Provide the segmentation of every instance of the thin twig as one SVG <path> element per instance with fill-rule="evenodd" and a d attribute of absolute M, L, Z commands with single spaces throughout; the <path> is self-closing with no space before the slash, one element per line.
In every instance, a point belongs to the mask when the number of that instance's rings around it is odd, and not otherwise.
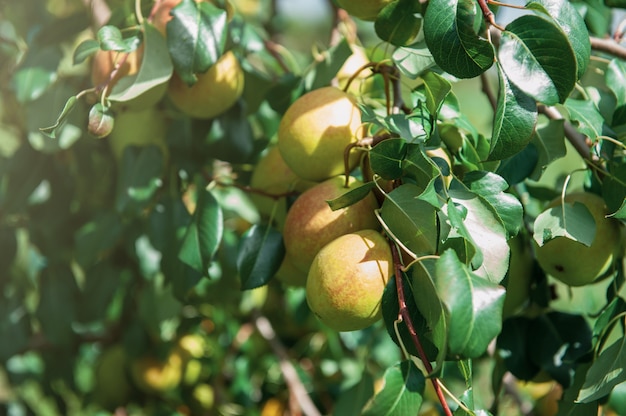
<path fill-rule="evenodd" d="M 626 59 L 626 48 L 625 48 L 614 40 L 612 39 L 606 39 L 594 37 L 590 37 L 591 47 L 594 50 L 607 53 L 614 56 L 622 59 Z"/>
<path fill-rule="evenodd" d="M 279 364 L 286 383 L 291 393 L 296 399 L 304 414 L 310 416 L 321 416 L 321 414 L 313 402 L 298 376 L 297 371 L 291 362 L 286 348 L 278 339 L 270 321 L 256 309 L 252 311 L 253 323 L 262 337 L 267 340 L 270 346 L 278 358 Z"/>

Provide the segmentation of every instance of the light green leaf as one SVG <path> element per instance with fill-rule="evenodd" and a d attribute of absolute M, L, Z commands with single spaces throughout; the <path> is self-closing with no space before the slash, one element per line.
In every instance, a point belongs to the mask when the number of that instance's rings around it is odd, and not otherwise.
<path fill-rule="evenodd" d="M 335 199 L 329 200 L 327 202 L 332 211 L 334 211 L 350 206 L 367 197 L 375 186 L 375 182 L 367 182 L 344 193 Z"/>
<path fill-rule="evenodd" d="M 592 244 L 595 237 L 596 229 L 596 225 L 593 217 L 588 208 L 583 204 L 578 201 L 573 204 L 569 203 L 560 204 L 544 211 L 535 219 L 533 231 L 533 238 L 539 246 L 542 246 L 551 240 L 557 237 L 565 237 L 581 243 L 588 247 Z"/>
<path fill-rule="evenodd" d="M 531 141 L 537 150 L 538 154 L 538 159 L 534 170 L 530 176 L 530 179 L 537 180 L 539 179 L 548 165 L 555 160 L 565 156 L 566 152 L 564 126 L 564 120 L 551 120 L 546 124 L 538 127 Z"/>
<path fill-rule="evenodd" d="M 422 40 L 408 46 L 396 48 L 392 55 L 392 59 L 402 73 L 412 79 L 416 79 L 421 74 L 435 64 L 433 57 L 424 40 Z"/>
<path fill-rule="evenodd" d="M 493 65 L 494 59 L 494 52 L 492 44 L 479 37 L 474 28 L 476 17 L 480 11 L 476 2 L 469 0 L 432 0 L 428 5 L 424 18 L 424 35 L 425 41 L 436 63 L 445 71 L 459 78 L 472 78 L 481 74 Z"/>
<path fill-rule="evenodd" d="M 431 115 L 436 116 L 447 96 L 452 91 L 452 86 L 450 82 L 438 74 L 429 71 L 421 77 L 424 81 L 426 100 L 426 107 Z"/>
<path fill-rule="evenodd" d="M 413 414 L 421 407 L 425 386 L 425 379 L 423 375 L 416 365 L 411 360 L 407 360 L 387 369 L 383 377 L 383 389 L 373 397 L 365 406 L 361 414 L 364 416 L 404 416 L 409 414 Z"/>
<path fill-rule="evenodd" d="M 577 125 L 577 129 L 583 134 L 593 140 L 602 135 L 602 133 L 604 122 L 604 118 L 599 111 L 595 104 L 590 100 L 579 100 L 570 98 L 564 103 L 570 115 L 570 119 Z"/>
<path fill-rule="evenodd" d="M 626 123 L 626 61 L 615 57 L 609 64 L 605 72 L 606 85 L 613 93 L 616 99 L 616 107 L 613 114 L 612 125 L 620 125 Z"/>
<path fill-rule="evenodd" d="M 565 102 L 573 88 L 576 81 L 576 59 L 570 43 L 563 31 L 552 21 L 533 15 L 523 15 L 510 23 L 502 34 L 498 55 L 499 61 L 509 80 L 525 93 L 540 102 L 549 105 Z"/>
<path fill-rule="evenodd" d="M 51 126 L 43 128 L 40 128 L 40 131 L 49 137 L 55 139 L 59 133 L 59 131 L 62 126 L 64 122 L 75 107 L 77 103 L 77 96 L 71 96 L 67 101 L 62 110 L 55 123 Z"/>

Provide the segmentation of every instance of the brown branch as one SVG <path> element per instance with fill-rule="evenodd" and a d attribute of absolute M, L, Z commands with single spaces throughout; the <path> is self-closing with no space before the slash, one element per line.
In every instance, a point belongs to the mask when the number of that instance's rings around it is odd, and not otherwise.
<path fill-rule="evenodd" d="M 298 376 L 297 371 L 291 362 L 286 348 L 277 337 L 270 321 L 256 309 L 252 311 L 253 322 L 260 335 L 267 341 L 277 357 L 283 375 L 290 392 L 296 399 L 303 413 L 309 416 L 321 416 L 321 414 L 313 402 Z"/>
<path fill-rule="evenodd" d="M 626 49 L 614 40 L 610 39 L 605 39 L 594 37 L 590 37 L 591 47 L 593 50 L 607 53 L 614 56 L 622 59 L 626 59 Z"/>
<path fill-rule="evenodd" d="M 414 344 L 418 352 L 419 357 L 428 373 L 432 374 L 433 369 L 420 341 L 412 322 L 406 303 L 402 278 L 402 266 L 397 247 L 392 243 L 390 245 L 394 263 L 394 269 L 399 305 L 398 320 L 405 323 Z M 441 405 L 446 416 L 452 416 L 452 413 L 446 401 L 437 377 L 431 377 L 430 379 Z"/>

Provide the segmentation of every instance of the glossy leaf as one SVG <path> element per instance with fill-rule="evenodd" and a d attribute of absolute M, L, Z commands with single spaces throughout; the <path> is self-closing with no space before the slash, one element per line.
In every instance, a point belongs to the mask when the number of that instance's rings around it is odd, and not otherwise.
<path fill-rule="evenodd" d="M 622 164 L 611 168 L 610 171 L 610 175 L 607 176 L 602 185 L 602 196 L 606 203 L 609 216 L 621 219 L 626 219 L 626 165 Z"/>
<path fill-rule="evenodd" d="M 373 182 L 368 182 L 352 189 L 344 193 L 335 199 L 326 201 L 331 209 L 333 211 L 347 207 L 354 204 L 368 196 L 375 185 Z"/>
<path fill-rule="evenodd" d="M 588 403 L 600 399 L 608 395 L 615 386 L 626 381 L 626 337 L 622 336 L 609 346 L 602 350 L 589 369 L 587 373 L 585 382 L 577 398 L 577 402 Z"/>
<path fill-rule="evenodd" d="M 489 344 L 500 332 L 502 323 L 502 309 L 505 293 L 504 288 L 477 275 L 469 270 L 465 264 L 461 263 L 453 250 L 446 250 L 436 262 L 435 277 L 435 285 L 438 295 L 446 309 L 448 321 L 448 345 L 450 354 L 471 358 L 479 357 L 485 352 Z"/>
<path fill-rule="evenodd" d="M 282 238 L 282 234 L 277 230 L 270 226 L 253 225 L 242 237 L 237 258 L 237 266 L 242 284 L 241 289 L 246 290 L 253 289 L 267 284 L 274 275 L 280 266 L 284 256 L 285 251 Z"/>
<path fill-rule="evenodd" d="M 402 165 L 402 161 L 405 157 L 407 144 L 405 139 L 389 139 L 380 142 L 370 150 L 369 154 L 370 160 L 370 165 L 374 173 L 378 174 L 384 179 L 391 180 L 396 179 L 401 177 L 403 172 Z"/>
<path fill-rule="evenodd" d="M 480 11 L 476 2 L 468 0 L 434 0 L 429 3 L 424 18 L 424 35 L 426 43 L 436 63 L 445 71 L 459 78 L 473 78 L 483 73 L 493 65 L 494 59 L 494 51 L 491 44 L 478 36 L 474 28 L 476 16 Z"/>
<path fill-rule="evenodd" d="M 100 45 L 98 41 L 91 39 L 87 39 L 82 42 L 78 45 L 74 51 L 73 59 L 73 63 L 76 65 L 82 63 L 91 56 L 95 54 L 100 49 Z"/>
<path fill-rule="evenodd" d="M 196 73 L 204 73 L 219 59 L 224 51 L 227 34 L 227 12 L 207 2 L 196 2 L 192 0 L 183 0 L 171 10 L 172 19 L 166 25 L 169 50 L 176 72 L 187 85 L 192 86 L 197 80 Z"/>
<path fill-rule="evenodd" d="M 433 72 L 428 72 L 422 76 L 424 83 L 426 99 L 426 107 L 431 115 L 436 116 L 445 99 L 452 90 L 452 86 L 450 82 L 441 76 Z"/>
<path fill-rule="evenodd" d="M 413 79 L 417 78 L 421 74 L 428 69 L 432 67 L 435 63 L 434 59 L 424 40 L 421 40 L 411 45 L 403 47 L 396 48 L 392 56 L 394 62 L 402 73 Z"/>
<path fill-rule="evenodd" d="M 203 189 L 198 194 L 196 209 L 193 216 L 192 222 L 187 229 L 178 256 L 181 261 L 200 273 L 206 274 L 210 263 L 216 253 L 222 238 L 223 232 L 223 216 L 221 208 L 209 190 Z"/>
<path fill-rule="evenodd" d="M 612 92 L 616 99 L 616 107 L 613 114 L 612 124 L 617 125 L 626 124 L 626 62 L 617 58 L 610 61 L 605 73 L 606 85 Z"/>
<path fill-rule="evenodd" d="M 508 238 L 517 235 L 523 224 L 523 208 L 521 203 L 514 195 L 504 192 L 510 187 L 503 178 L 492 172 L 473 171 L 464 176 L 464 183 L 470 190 L 483 198 L 492 208 L 494 212 L 506 230 Z"/>
<path fill-rule="evenodd" d="M 373 26 L 378 37 L 383 40 L 397 46 L 404 46 L 411 42 L 417 35 L 421 27 L 422 22 L 421 18 L 415 16 L 416 11 L 413 0 L 398 0 L 386 4 L 379 13 Z"/>
<path fill-rule="evenodd" d="M 173 67 L 165 40 L 159 31 L 152 24 L 146 23 L 143 26 L 144 38 L 144 50 L 141 64 L 138 72 L 134 75 L 124 77 L 117 82 L 108 98 L 113 102 L 128 103 L 140 97 L 143 97 L 142 106 L 147 107 L 159 101 L 163 96 L 167 87 L 167 83 L 172 75 Z"/>
<path fill-rule="evenodd" d="M 139 43 L 139 40 L 136 36 L 125 38 L 118 27 L 110 25 L 105 25 L 98 30 L 97 35 L 97 39 L 102 50 L 109 51 L 130 52 L 136 49 Z"/>
<path fill-rule="evenodd" d="M 546 210 L 539 215 L 535 220 L 533 230 L 533 238 L 538 245 L 542 246 L 557 237 L 565 237 L 583 244 L 588 247 L 592 244 L 595 237 L 596 229 L 596 225 L 593 217 L 588 208 L 583 204 L 579 202 L 572 203 L 564 203 Z"/>
<path fill-rule="evenodd" d="M 574 53 L 576 58 L 577 68 L 577 79 L 580 79 L 586 71 L 589 61 L 591 52 L 591 46 L 588 31 L 583 18 L 570 1 L 562 0 L 533 0 L 526 4 L 526 8 L 547 14 L 558 24 L 570 41 Z"/>
<path fill-rule="evenodd" d="M 576 81 L 576 59 L 570 43 L 563 31 L 551 21 L 534 15 L 523 15 L 510 23 L 502 34 L 498 55 L 498 59 L 508 79 L 522 91 L 537 101 L 549 105 L 565 102 L 573 88 Z"/>
<path fill-rule="evenodd" d="M 537 150 L 538 154 L 538 159 L 534 170 L 530 176 L 531 179 L 536 180 L 540 178 L 547 166 L 555 160 L 560 158 L 566 155 L 564 124 L 564 120 L 551 120 L 546 124 L 538 127 L 531 142 Z"/>
<path fill-rule="evenodd" d="M 406 247 L 417 256 L 433 254 L 437 251 L 437 234 L 436 209 L 428 203 L 418 198 L 420 191 L 417 186 L 407 183 L 391 191 L 384 200 L 381 210 L 381 217 L 389 231 Z"/>
<path fill-rule="evenodd" d="M 382 390 L 375 395 L 365 406 L 361 414 L 364 416 L 378 416 L 382 415 L 393 416 L 401 416 L 414 413 L 421 407 L 425 386 L 425 379 L 423 375 L 416 365 L 411 360 L 407 360 L 387 369 L 383 377 L 383 385 Z"/>
<path fill-rule="evenodd" d="M 565 104 L 570 116 L 570 120 L 575 124 L 580 132 L 593 140 L 602 135 L 604 122 L 604 118 L 600 113 L 593 101 L 587 100 L 568 99 Z"/>
<path fill-rule="evenodd" d="M 537 120 L 537 109 L 535 101 L 511 83 L 504 73 L 500 64 L 498 62 L 499 86 L 496 113 L 493 125 L 489 156 L 489 160 L 501 160 L 519 153 L 531 140 Z"/>
<path fill-rule="evenodd" d="M 504 277 L 508 269 L 509 248 L 506 243 L 507 233 L 500 219 L 496 216 L 487 202 L 476 194 L 471 191 L 453 179 L 449 192 L 450 198 L 446 212 L 456 233 L 470 242 L 478 250 L 470 261 L 475 273 L 494 283 L 499 283 Z"/>
<path fill-rule="evenodd" d="M 511 157 L 508 158 L 501 161 L 495 172 L 506 180 L 511 185 L 515 185 L 530 177 L 536 166 L 539 158 L 538 152 L 536 147 L 533 143 L 529 143 L 525 148 Z"/>

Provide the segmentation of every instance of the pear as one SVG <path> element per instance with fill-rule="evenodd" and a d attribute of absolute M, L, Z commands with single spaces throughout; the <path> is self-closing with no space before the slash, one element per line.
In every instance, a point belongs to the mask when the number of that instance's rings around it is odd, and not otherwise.
<path fill-rule="evenodd" d="M 147 393 L 156 394 L 160 394 L 174 390 L 180 385 L 183 373 L 183 359 L 179 350 L 175 349 L 168 356 L 165 361 L 160 360 L 154 356 L 148 355 L 140 357 L 132 362 L 130 369 L 132 379 L 141 390 Z"/>
<path fill-rule="evenodd" d="M 156 107 L 152 106 L 144 109 L 138 110 L 125 109 L 116 113 L 114 117 L 114 126 L 108 138 L 111 147 L 114 155 L 119 164 L 121 160 L 125 149 L 128 145 L 141 146 L 155 145 L 159 147 L 163 155 L 164 164 L 167 164 L 169 159 L 169 149 L 166 142 L 167 122 L 162 112 Z"/>
<path fill-rule="evenodd" d="M 94 401 L 105 409 L 112 410 L 119 406 L 127 404 L 131 397 L 132 393 L 132 388 L 126 375 L 127 358 L 124 347 L 120 344 L 116 344 L 104 350 L 98 360 L 95 371 Z"/>
<path fill-rule="evenodd" d="M 549 241 L 540 247 L 535 243 L 535 252 L 538 263 L 545 272 L 566 284 L 572 286 L 581 286 L 591 283 L 607 271 L 613 262 L 616 251 L 620 246 L 620 224 L 618 220 L 604 217 L 607 213 L 604 200 L 600 196 L 587 192 L 574 192 L 565 196 L 565 203 L 581 202 L 586 206 L 595 220 L 596 226 L 595 238 L 589 247 L 581 243 L 565 237 L 559 236 Z M 549 203 L 548 208 L 554 207 L 560 204 L 560 197 Z"/>
<path fill-rule="evenodd" d="M 376 229 L 380 227 L 374 211 L 379 207 L 374 194 L 370 192 L 365 198 L 352 205 L 335 211 L 331 210 L 327 202 L 360 185 L 360 181 L 352 177 L 349 178 L 349 188 L 344 188 L 345 176 L 341 175 L 329 179 L 312 187 L 299 196 L 288 211 L 283 232 L 283 238 L 287 255 L 295 267 L 306 274 L 315 256 L 323 246 L 342 235 L 364 229 Z"/>
<path fill-rule="evenodd" d="M 278 132 L 278 146 L 285 161 L 295 174 L 304 179 L 318 182 L 345 172 L 344 153 L 347 146 L 357 141 L 361 130 L 361 113 L 353 96 L 335 87 L 323 87 L 304 94 L 289 106 L 281 120 Z M 358 161 L 359 153 L 353 150 L 350 154 L 349 168 L 355 166 Z"/>
<path fill-rule="evenodd" d="M 319 320 L 336 331 L 351 331 L 366 328 L 382 318 L 381 303 L 383 291 L 388 280 L 393 273 L 393 259 L 388 243 L 380 232 L 373 230 L 362 230 L 356 232 L 340 236 L 322 248 L 316 256 L 308 274 L 306 288 L 306 296 L 308 304 Z"/>
<path fill-rule="evenodd" d="M 382 9 L 383 7 L 392 2 L 392 0 L 337 0 L 337 4 L 352 16 L 356 17 L 363 20 L 370 21 L 375 20 L 378 14 Z"/>

